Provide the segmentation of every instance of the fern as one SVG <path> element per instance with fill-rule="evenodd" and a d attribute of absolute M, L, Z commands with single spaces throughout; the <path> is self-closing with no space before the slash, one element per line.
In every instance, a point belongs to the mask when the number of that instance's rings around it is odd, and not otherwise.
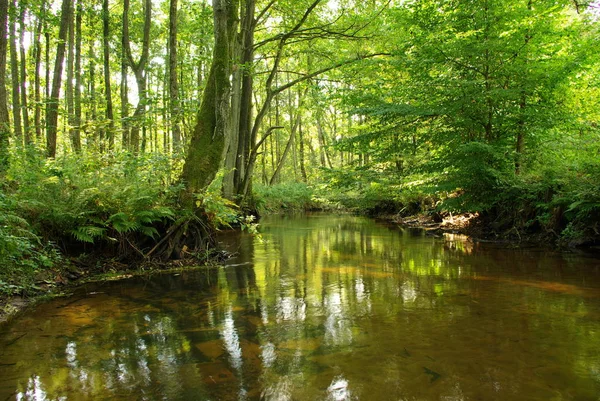
<path fill-rule="evenodd" d="M 94 243 L 96 239 L 104 237 L 106 233 L 106 228 L 94 226 L 80 226 L 70 231 L 71 233 L 78 241 L 90 243 Z"/>

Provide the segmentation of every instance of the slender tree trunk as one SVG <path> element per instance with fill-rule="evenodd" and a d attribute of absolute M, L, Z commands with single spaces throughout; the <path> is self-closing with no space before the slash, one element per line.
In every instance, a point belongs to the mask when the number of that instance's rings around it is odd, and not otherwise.
<path fill-rule="evenodd" d="M 29 118 L 27 90 L 27 70 L 25 45 L 24 40 L 26 31 L 25 24 L 25 14 L 26 8 L 24 4 L 20 4 L 19 21 L 19 37 L 20 59 L 20 86 L 21 104 L 23 124 L 23 128 L 25 145 L 32 145 L 33 141 Z"/>
<path fill-rule="evenodd" d="M 106 117 L 108 125 L 107 124 L 106 138 L 109 150 L 114 148 L 114 117 L 111 87 L 110 72 L 110 46 L 109 42 L 110 34 L 110 21 L 109 0 L 103 0 L 102 9 L 103 33 L 103 62 L 104 84 L 104 93 L 106 105 L 105 117 Z"/>
<path fill-rule="evenodd" d="M 89 77 L 88 89 L 90 108 L 89 106 L 90 116 L 87 120 L 91 120 L 93 122 L 97 121 L 96 83 L 95 79 L 96 73 L 96 69 L 94 47 L 94 43 L 90 41 L 88 51 L 89 57 L 88 55 L 89 65 L 88 63 Z M 102 137 L 98 137 L 102 135 L 102 130 L 97 130 L 92 127 L 92 132 L 88 134 L 88 138 L 93 138 L 87 142 L 88 147 L 91 145 L 99 145 L 99 151 L 103 150 Z"/>
<path fill-rule="evenodd" d="M 242 58 L 241 62 L 243 66 L 241 94 L 240 97 L 240 110 L 238 136 L 237 153 L 234 175 L 234 184 L 236 195 L 243 195 L 243 181 L 246 174 L 246 169 L 251 146 L 256 142 L 256 138 L 252 138 L 252 105 L 253 79 L 251 67 L 254 62 L 254 32 L 256 27 L 255 10 L 255 0 L 245 0 L 245 7 L 244 16 L 242 24 Z"/>
<path fill-rule="evenodd" d="M 284 165 L 288 155 L 295 143 L 295 139 L 296 133 L 300 120 L 299 115 L 295 120 L 294 124 L 291 130 L 290 136 L 287 143 L 282 155 L 278 162 L 273 174 L 269 182 L 269 185 L 273 185 L 279 182 L 280 173 Z"/>
<path fill-rule="evenodd" d="M 73 129 L 74 131 L 73 136 L 74 150 L 79 153 L 81 152 L 81 131 L 82 119 L 81 96 L 81 65 L 82 29 L 82 0 L 78 0 L 77 5 L 77 12 L 75 22 L 75 77 L 74 100 L 74 125 Z"/>
<path fill-rule="evenodd" d="M 44 20 L 44 25 L 45 51 L 44 59 L 45 69 L 45 95 L 46 109 L 47 107 L 47 103 L 50 98 L 51 89 L 50 70 L 50 30 L 47 23 L 47 17 Z M 47 126 L 47 115 L 45 115 L 46 123 Z"/>
<path fill-rule="evenodd" d="M 11 8 L 9 26 L 10 49 L 12 92 L 12 104 L 13 116 L 14 134 L 16 142 L 19 146 L 23 145 L 23 135 L 21 115 L 20 86 L 20 78 L 17 46 L 16 31 L 16 19 L 17 11 L 16 0 L 13 0 L 10 7 Z"/>
<path fill-rule="evenodd" d="M 298 129 L 299 139 L 298 137 L 299 143 L 299 160 L 301 176 L 303 182 L 307 183 L 307 175 L 305 165 L 305 157 L 304 142 L 304 138 L 302 126 L 302 119 L 300 114 L 299 119 L 299 125 Z"/>
<path fill-rule="evenodd" d="M 41 95 L 40 91 L 41 83 L 41 76 L 40 76 L 42 52 L 41 41 L 41 35 L 42 29 L 46 16 L 46 1 L 44 0 L 41 5 L 40 17 L 37 23 L 34 41 L 34 61 L 35 65 L 34 88 L 34 100 L 35 104 L 34 111 L 34 123 L 37 141 L 41 141 L 42 135 L 41 108 Z"/>
<path fill-rule="evenodd" d="M 120 87 L 121 109 L 121 119 L 122 141 L 122 149 L 130 149 L 129 130 L 129 111 L 128 88 L 128 67 L 127 62 L 124 55 L 121 64 L 121 78 Z"/>
<path fill-rule="evenodd" d="M 173 152 L 179 152 L 181 147 L 180 111 L 179 98 L 178 71 L 177 40 L 178 11 L 177 0 L 170 0 L 169 17 L 169 38 L 168 42 L 169 56 L 169 87 L 171 123 L 171 128 L 173 148 Z"/>
<path fill-rule="evenodd" d="M 520 92 L 519 107 L 519 116 L 517 124 L 517 134 L 515 146 L 515 174 L 518 175 L 521 173 L 526 131 L 526 116 L 525 116 L 527 105 L 527 92 L 526 88 L 521 88 Z M 524 43 L 527 45 L 531 39 L 531 31 L 526 30 Z M 528 13 L 532 11 L 532 0 L 529 0 L 527 4 Z M 527 49 L 524 50 L 526 59 L 524 63 L 528 64 L 527 55 Z M 523 75 L 527 73 L 527 69 L 524 69 Z"/>
<path fill-rule="evenodd" d="M 8 0 L 0 0 L 0 178 L 4 175 L 9 166 L 9 145 L 10 127 L 9 114 L 7 102 L 6 77 L 7 34 Z"/>
<path fill-rule="evenodd" d="M 51 94 L 47 106 L 46 138 L 47 146 L 47 156 L 53 159 L 56 155 L 57 141 L 57 132 L 59 101 L 60 90 L 62 81 L 62 74 L 65 51 L 65 44 L 67 36 L 72 9 L 71 4 L 72 0 L 63 0 L 61 10 L 61 18 L 53 77 Z"/>
<path fill-rule="evenodd" d="M 321 162 L 321 167 L 327 167 L 332 168 L 332 163 L 326 148 L 327 144 L 324 130 L 323 130 L 321 118 L 320 116 L 317 116 L 316 122 L 317 126 L 319 145 L 320 158 Z"/>
<path fill-rule="evenodd" d="M 74 98 L 74 88 L 73 84 L 74 76 L 74 65 L 75 51 L 74 47 L 75 37 L 75 31 L 73 15 L 72 13 L 69 22 L 67 58 L 67 75 L 65 85 L 65 97 L 67 109 L 68 132 L 71 145 L 73 151 L 78 152 L 78 150 L 75 139 L 74 127 L 75 125 Z"/>

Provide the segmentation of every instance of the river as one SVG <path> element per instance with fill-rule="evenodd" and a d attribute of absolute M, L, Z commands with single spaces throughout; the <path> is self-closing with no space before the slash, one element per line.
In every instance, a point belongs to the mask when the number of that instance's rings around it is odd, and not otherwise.
<path fill-rule="evenodd" d="M 44 303 L 2 328 L 0 335 L 0 400 L 382 400 L 545 400 L 600 401 L 600 258 L 538 249 L 514 249 L 492 244 L 474 243 L 459 236 L 430 237 L 419 231 L 404 230 L 360 217 L 317 214 L 291 217 L 266 217 L 261 223 L 261 237 L 232 232 L 221 235 L 222 245 L 237 254 L 223 267 L 157 275 L 83 286 L 70 297 Z"/>

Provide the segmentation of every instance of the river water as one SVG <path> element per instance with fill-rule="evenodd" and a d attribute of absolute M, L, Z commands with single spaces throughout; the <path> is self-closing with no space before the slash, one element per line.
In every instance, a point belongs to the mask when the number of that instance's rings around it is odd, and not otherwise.
<path fill-rule="evenodd" d="M 46 303 L 1 329 L 0 336 L 0 400 L 403 400 L 559 400 L 600 401 L 600 259 L 589 256 L 557 253 L 544 250 L 517 250 L 490 244 L 479 244 L 449 235 L 439 238 L 391 227 L 360 217 L 315 214 L 293 217 L 273 217 L 262 220 L 262 239 L 237 232 L 222 235 L 223 246 L 238 253 L 224 268 L 195 270 L 86 286 L 70 297 Z"/>

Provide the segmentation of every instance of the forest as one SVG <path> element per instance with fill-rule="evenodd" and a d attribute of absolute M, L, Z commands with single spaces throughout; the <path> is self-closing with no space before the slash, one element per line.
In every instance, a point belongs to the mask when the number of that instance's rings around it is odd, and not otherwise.
<path fill-rule="evenodd" d="M 0 0 L 0 193 L 0 296 L 35 293 L 46 283 L 81 277 L 81 271 L 98 269 L 98 260 L 110 261 L 109 266 L 208 258 L 214 252 L 214 230 L 231 226 L 256 231 L 256 215 L 314 209 L 345 210 L 375 215 L 412 216 L 420 213 L 436 221 L 449 215 L 468 214 L 484 232 L 496 238 L 517 240 L 531 238 L 565 247 L 598 246 L 600 237 L 600 3 L 579 0 L 263 0 Z"/>

